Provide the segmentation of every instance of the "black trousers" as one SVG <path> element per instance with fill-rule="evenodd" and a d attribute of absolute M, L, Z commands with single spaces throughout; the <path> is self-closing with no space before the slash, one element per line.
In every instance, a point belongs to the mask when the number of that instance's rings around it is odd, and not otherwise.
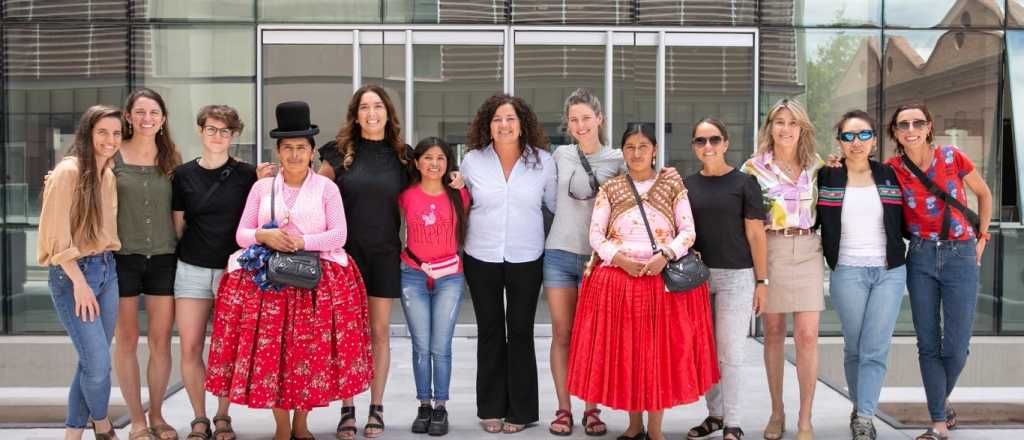
<path fill-rule="evenodd" d="M 499 418 L 515 424 L 528 424 L 538 421 L 538 378 L 533 331 L 542 278 L 542 259 L 524 263 L 490 263 L 475 259 L 467 254 L 464 260 L 464 274 L 471 294 L 478 330 L 476 393 L 479 419 Z"/>

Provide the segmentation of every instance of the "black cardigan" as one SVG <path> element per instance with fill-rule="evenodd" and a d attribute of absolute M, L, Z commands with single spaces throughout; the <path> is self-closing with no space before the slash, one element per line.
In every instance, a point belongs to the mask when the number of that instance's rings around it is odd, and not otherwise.
<path fill-rule="evenodd" d="M 817 227 L 821 227 L 822 244 L 824 256 L 829 267 L 834 270 L 836 266 L 839 254 L 842 220 L 842 206 L 848 177 L 845 165 L 839 168 L 823 167 L 818 172 Z M 905 264 L 906 246 L 902 236 L 903 220 L 902 193 L 895 172 L 890 166 L 871 160 L 869 162 L 873 179 L 878 190 L 883 206 L 883 220 L 886 236 L 886 252 L 887 268 L 891 269 Z"/>

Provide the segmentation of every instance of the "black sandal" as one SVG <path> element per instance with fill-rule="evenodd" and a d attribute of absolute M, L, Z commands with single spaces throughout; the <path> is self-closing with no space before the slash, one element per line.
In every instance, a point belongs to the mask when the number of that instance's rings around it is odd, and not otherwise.
<path fill-rule="evenodd" d="M 701 424 L 690 429 L 687 434 L 687 439 L 698 439 L 706 437 L 724 428 L 724 422 L 723 417 L 707 416 Z"/>
<path fill-rule="evenodd" d="M 725 440 L 727 436 L 732 435 L 735 440 L 742 440 L 744 433 L 740 427 L 725 427 L 724 429 L 722 438 Z"/>
<path fill-rule="evenodd" d="M 383 434 L 385 427 L 382 414 L 383 409 L 383 405 L 379 405 L 369 404 L 368 421 L 364 426 L 364 438 L 375 438 L 380 436 Z M 376 429 L 380 431 L 373 433 L 368 432 L 370 429 Z M 378 420 L 376 422 L 370 422 L 370 418 Z"/>
<path fill-rule="evenodd" d="M 211 422 L 206 416 L 201 416 L 196 418 L 190 422 L 190 428 L 191 432 L 187 435 L 186 440 L 191 439 L 208 440 L 212 437 Z M 206 427 L 205 431 L 196 431 L 194 426 L 198 424 L 205 424 Z"/>
<path fill-rule="evenodd" d="M 355 438 L 357 430 L 356 426 L 345 426 L 345 423 L 350 420 L 355 421 L 355 406 L 343 406 L 340 413 L 341 417 L 336 429 L 336 438 L 339 440 L 350 440 Z"/>

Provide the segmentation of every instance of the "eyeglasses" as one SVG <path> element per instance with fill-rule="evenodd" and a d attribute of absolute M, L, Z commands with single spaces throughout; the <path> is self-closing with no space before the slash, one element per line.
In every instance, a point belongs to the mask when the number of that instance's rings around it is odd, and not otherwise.
<path fill-rule="evenodd" d="M 234 131 L 228 128 L 219 128 L 212 126 L 205 126 L 204 131 L 205 135 L 209 136 L 213 136 L 219 134 L 221 138 L 229 138 L 233 136 Z"/>
<path fill-rule="evenodd" d="M 717 147 L 719 145 L 723 142 L 724 138 L 718 135 L 716 135 L 709 137 L 696 137 L 692 139 L 692 144 L 694 147 L 701 148 L 705 146 L 709 143 L 713 146 Z"/>
<path fill-rule="evenodd" d="M 927 124 L 930 122 L 926 120 L 917 120 L 903 121 L 897 122 L 896 126 L 900 130 L 906 131 L 911 129 L 912 126 L 915 129 L 921 129 L 927 126 Z"/>
<path fill-rule="evenodd" d="M 839 133 L 837 139 L 843 142 L 851 142 L 855 139 L 859 139 L 862 141 L 867 141 L 871 139 L 875 136 L 874 130 L 869 129 L 856 132 L 851 132 L 851 131 Z"/>

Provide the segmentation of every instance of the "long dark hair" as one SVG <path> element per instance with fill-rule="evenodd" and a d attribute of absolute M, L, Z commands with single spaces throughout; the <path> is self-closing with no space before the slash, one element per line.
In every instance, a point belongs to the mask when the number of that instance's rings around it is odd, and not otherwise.
<path fill-rule="evenodd" d="M 638 123 L 632 123 L 627 126 L 622 135 L 620 143 L 620 147 L 624 145 L 627 139 L 634 134 L 641 134 L 649 140 L 656 149 L 658 145 L 655 132 L 652 124 Z"/>
<path fill-rule="evenodd" d="M 157 146 L 157 167 L 162 174 L 169 176 L 177 166 L 181 164 L 181 155 L 172 139 L 169 128 L 169 116 L 166 105 L 160 94 L 148 88 L 141 88 L 134 91 L 127 97 L 124 108 L 125 122 L 129 121 L 134 104 L 140 98 L 146 98 L 154 101 L 159 105 L 165 121 L 154 139 Z M 133 138 L 133 130 L 130 124 L 123 124 L 127 125 L 123 140 L 127 141 Z"/>
<path fill-rule="evenodd" d="M 343 169 L 349 169 L 355 157 L 355 143 L 362 140 L 361 128 L 358 123 L 358 110 L 363 95 L 368 92 L 372 92 L 378 95 L 384 104 L 387 114 L 387 121 L 385 127 L 384 142 L 392 146 L 398 159 L 403 165 L 407 165 L 407 148 L 401 134 L 401 128 L 395 108 L 389 95 L 381 86 L 374 84 L 366 84 L 355 91 L 348 105 L 345 120 L 335 139 L 337 148 L 343 159 L 342 164 Z"/>
<path fill-rule="evenodd" d="M 468 129 L 466 152 L 487 147 L 493 141 L 490 130 L 490 124 L 498 107 L 507 104 L 512 105 L 519 120 L 520 126 L 519 149 L 527 163 L 538 167 L 540 163 L 539 152 L 527 150 L 526 146 L 547 151 L 549 150 L 549 140 L 535 114 L 526 102 L 521 97 L 500 93 L 491 96 L 481 105 Z"/>
<path fill-rule="evenodd" d="M 461 191 L 454 189 L 450 186 L 451 181 L 450 174 L 456 170 L 455 157 L 451 148 L 445 141 L 437 137 L 426 137 L 418 143 L 412 153 L 414 160 L 418 161 L 426 152 L 435 147 L 439 147 L 446 158 L 446 168 L 442 180 L 442 184 L 457 219 L 456 228 L 456 237 L 460 248 L 465 242 L 467 228 L 468 216 L 462 198 Z M 416 185 L 420 183 L 422 178 L 418 168 L 413 167 L 411 185 Z"/>
<path fill-rule="evenodd" d="M 121 110 L 115 107 L 102 105 L 94 105 L 85 111 L 80 120 L 71 145 L 65 157 L 73 157 L 77 159 L 79 173 L 74 192 L 70 215 L 72 238 L 75 243 L 95 243 L 99 238 L 102 214 L 100 181 L 104 170 L 97 166 L 92 131 L 96 124 L 106 118 L 113 118 L 121 122 L 122 139 L 125 127 Z"/>
<path fill-rule="evenodd" d="M 896 128 L 898 121 L 898 117 L 901 112 L 914 109 L 919 110 L 924 114 L 925 118 L 929 123 L 933 123 L 933 118 L 927 106 L 922 102 L 917 101 L 899 105 L 893 114 L 888 124 L 887 131 L 890 138 L 896 143 L 895 150 L 899 155 L 905 154 L 905 147 L 901 144 L 896 136 Z M 929 131 L 926 137 L 926 140 L 930 145 L 933 141 L 933 137 L 934 127 L 930 127 Z"/>

